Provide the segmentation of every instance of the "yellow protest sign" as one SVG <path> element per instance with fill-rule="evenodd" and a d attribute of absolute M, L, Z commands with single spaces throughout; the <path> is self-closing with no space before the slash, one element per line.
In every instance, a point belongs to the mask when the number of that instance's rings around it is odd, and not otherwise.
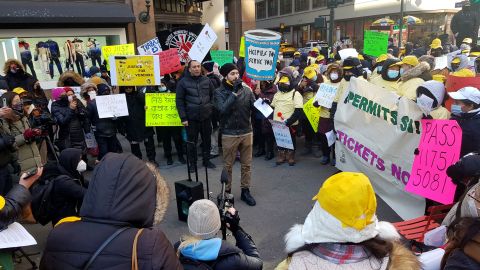
<path fill-rule="evenodd" d="M 182 126 L 182 125 L 176 106 L 176 98 L 175 93 L 148 93 L 145 95 L 146 113 L 146 126 L 150 127 L 153 126 Z"/>
<path fill-rule="evenodd" d="M 303 109 L 306 116 L 312 126 L 313 130 L 316 132 L 314 133 L 318 132 L 318 129 L 320 117 L 321 107 L 316 108 L 318 107 L 313 106 L 314 100 L 316 98 L 312 98 L 306 103 L 304 105 Z"/>
<path fill-rule="evenodd" d="M 160 65 L 158 56 L 152 55 L 146 55 L 144 56 L 111 56 L 110 61 L 112 62 L 111 71 L 111 75 L 112 85 L 119 86 L 147 86 L 160 85 Z"/>
<path fill-rule="evenodd" d="M 106 60 L 107 64 L 107 69 L 110 70 L 109 60 L 110 56 L 121 55 L 135 55 L 135 48 L 133 43 L 129 43 L 131 44 L 116 45 L 106 46 L 102 46 L 101 50 L 103 58 Z"/>
<path fill-rule="evenodd" d="M 246 37 L 242 36 L 240 41 L 239 56 L 240 57 L 245 57 L 245 38 Z"/>

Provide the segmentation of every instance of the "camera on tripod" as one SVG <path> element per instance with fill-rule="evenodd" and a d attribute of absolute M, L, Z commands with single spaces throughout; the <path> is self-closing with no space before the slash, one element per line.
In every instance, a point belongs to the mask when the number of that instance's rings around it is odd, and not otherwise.
<path fill-rule="evenodd" d="M 222 189 L 221 193 L 217 197 L 217 204 L 219 209 L 221 221 L 221 225 L 222 235 L 223 239 L 226 240 L 226 224 L 228 220 L 233 220 L 238 219 L 237 224 L 239 220 L 238 211 L 234 217 L 228 210 L 234 207 L 234 198 L 233 194 L 227 193 L 225 190 L 226 183 L 228 182 L 228 175 L 227 170 L 223 169 L 221 176 L 220 182 L 222 183 Z"/>

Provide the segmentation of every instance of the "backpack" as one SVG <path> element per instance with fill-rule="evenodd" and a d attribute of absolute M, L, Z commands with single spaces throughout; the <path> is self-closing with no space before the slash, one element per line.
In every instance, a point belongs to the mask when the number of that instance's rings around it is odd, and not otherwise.
<path fill-rule="evenodd" d="M 184 256 L 180 256 L 179 260 L 185 270 L 213 270 L 213 267 L 204 262 L 191 259 L 187 258 Z"/>
<path fill-rule="evenodd" d="M 52 214 L 55 210 L 52 201 L 51 196 L 54 186 L 56 178 L 51 178 L 49 179 L 43 179 L 34 184 L 30 189 L 32 196 L 31 207 L 32 213 L 36 221 L 42 225 L 45 225 L 52 221 Z"/>

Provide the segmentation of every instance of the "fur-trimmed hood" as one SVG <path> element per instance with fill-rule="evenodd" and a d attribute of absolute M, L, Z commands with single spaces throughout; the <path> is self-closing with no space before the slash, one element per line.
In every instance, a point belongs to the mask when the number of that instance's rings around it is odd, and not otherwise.
<path fill-rule="evenodd" d="M 407 71 L 401 76 L 400 81 L 406 82 L 407 81 L 413 78 L 417 78 L 417 77 L 421 78 L 426 81 L 432 79 L 430 73 L 430 69 L 431 69 L 430 65 L 426 62 L 420 62 L 418 65 Z"/>
<path fill-rule="evenodd" d="M 3 71 L 5 75 L 9 72 L 11 63 L 15 63 L 22 71 L 25 71 L 25 69 L 23 65 L 19 60 L 15 59 L 8 59 L 4 64 Z"/>
<path fill-rule="evenodd" d="M 73 87 L 78 87 L 84 84 L 85 82 L 81 75 L 72 71 L 65 71 L 60 77 L 57 83 L 57 86 L 60 87 L 68 86 Z"/>

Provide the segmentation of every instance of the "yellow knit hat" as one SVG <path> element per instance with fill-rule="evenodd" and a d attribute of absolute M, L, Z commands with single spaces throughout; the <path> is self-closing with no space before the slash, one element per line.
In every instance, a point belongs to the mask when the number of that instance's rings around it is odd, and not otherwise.
<path fill-rule="evenodd" d="M 321 207 L 341 222 L 344 227 L 351 227 L 362 231 L 367 225 L 371 224 L 376 211 L 377 204 L 374 190 L 367 176 L 362 173 L 352 172 L 342 172 L 332 176 L 326 180 L 313 200 L 317 200 Z"/>

